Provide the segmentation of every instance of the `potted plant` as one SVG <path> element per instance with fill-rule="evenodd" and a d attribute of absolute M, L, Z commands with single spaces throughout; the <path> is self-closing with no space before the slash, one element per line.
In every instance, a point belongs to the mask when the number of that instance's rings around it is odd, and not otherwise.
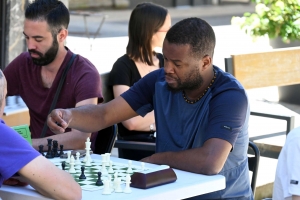
<path fill-rule="evenodd" d="M 261 36 L 268 35 L 271 43 L 275 40 L 283 41 L 285 44 L 289 44 L 289 46 L 300 46 L 300 0 L 252 0 L 252 2 L 256 3 L 256 7 L 254 13 L 245 12 L 243 17 L 232 17 L 232 23 L 240 26 L 246 33 L 255 38 Z M 295 45 L 289 43 L 294 41 L 296 41 Z M 275 49 L 277 47 L 275 46 L 271 44 Z"/>

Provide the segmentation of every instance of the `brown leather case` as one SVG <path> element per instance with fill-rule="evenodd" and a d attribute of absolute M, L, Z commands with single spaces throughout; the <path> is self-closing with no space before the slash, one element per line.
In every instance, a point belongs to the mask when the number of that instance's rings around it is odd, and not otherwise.
<path fill-rule="evenodd" d="M 177 177 L 175 173 L 172 168 L 167 168 L 169 169 L 165 169 L 158 171 L 145 174 L 144 173 L 136 172 L 131 176 L 131 184 L 130 186 L 135 188 L 146 189 L 153 187 L 170 183 L 175 182 L 177 179 Z"/>

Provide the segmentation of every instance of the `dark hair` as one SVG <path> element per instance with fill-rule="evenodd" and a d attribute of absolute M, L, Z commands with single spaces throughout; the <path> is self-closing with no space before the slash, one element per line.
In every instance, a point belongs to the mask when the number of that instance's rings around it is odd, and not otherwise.
<path fill-rule="evenodd" d="M 49 26 L 51 32 L 53 36 L 57 34 L 63 28 L 67 29 L 69 24 L 70 19 L 70 15 L 68 10 L 64 4 L 60 1 L 56 0 L 35 0 L 35 1 L 27 6 L 25 13 L 25 18 L 30 20 L 37 21 L 46 21 Z"/>
<path fill-rule="evenodd" d="M 206 55 L 213 57 L 214 50 L 216 41 L 214 32 L 211 26 L 205 21 L 199 18 L 188 18 L 183 20 L 182 20 L 177 23 L 173 26 L 170 29 L 167 33 L 165 39 L 170 43 L 181 45 L 187 44 L 191 46 L 191 55 L 197 58 L 201 58 Z"/>
<path fill-rule="evenodd" d="M 130 17 L 129 24 L 128 32 L 129 36 L 129 41 L 126 50 L 127 55 L 132 59 L 135 60 L 139 59 L 143 62 L 145 62 L 149 65 L 153 65 L 153 61 L 152 57 L 154 53 L 152 49 L 151 42 L 154 32 L 155 33 L 162 27 L 165 21 L 166 17 L 168 13 L 167 9 L 161 6 L 157 5 L 153 3 L 142 3 L 138 4 L 132 12 Z"/>

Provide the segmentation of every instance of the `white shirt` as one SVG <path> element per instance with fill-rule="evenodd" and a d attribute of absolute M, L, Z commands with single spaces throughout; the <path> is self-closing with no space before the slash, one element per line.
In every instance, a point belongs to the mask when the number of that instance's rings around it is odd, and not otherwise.
<path fill-rule="evenodd" d="M 279 156 L 278 161 L 276 172 L 275 180 L 273 188 L 273 195 L 272 200 L 278 200 L 291 199 L 291 195 L 300 195 L 300 127 L 297 127 L 290 132 L 287 137 L 285 144 L 282 149 Z"/>

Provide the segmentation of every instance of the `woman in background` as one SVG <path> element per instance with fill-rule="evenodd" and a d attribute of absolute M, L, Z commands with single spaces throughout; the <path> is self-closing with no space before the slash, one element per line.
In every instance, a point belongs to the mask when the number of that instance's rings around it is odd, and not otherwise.
<path fill-rule="evenodd" d="M 137 5 L 131 14 L 129 24 L 129 41 L 126 50 L 126 54 L 119 58 L 114 64 L 109 76 L 109 85 L 113 87 L 114 97 L 120 96 L 124 92 L 128 90 L 132 85 L 147 74 L 164 66 L 163 54 L 155 52 L 154 48 L 158 47 L 161 48 L 167 31 L 168 31 L 171 26 L 171 18 L 166 8 L 152 3 L 142 3 Z M 129 140 L 147 142 L 155 142 L 154 134 L 156 130 L 154 115 L 153 110 L 144 117 L 138 116 L 122 122 L 123 123 L 118 124 L 118 137 L 122 140 Z M 138 160 L 151 155 L 155 152 L 138 150 L 119 149 L 119 157 L 134 160 Z"/>

